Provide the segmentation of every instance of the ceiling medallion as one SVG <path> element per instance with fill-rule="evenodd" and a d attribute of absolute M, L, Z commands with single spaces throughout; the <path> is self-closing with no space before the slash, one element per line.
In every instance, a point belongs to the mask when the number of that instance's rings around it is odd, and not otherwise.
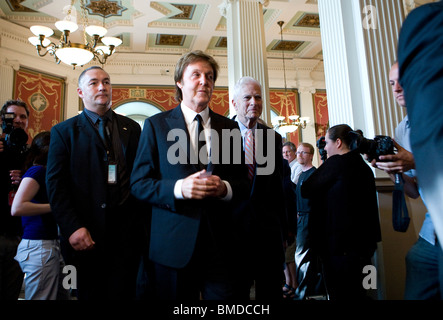
<path fill-rule="evenodd" d="M 320 22 L 319 15 L 317 14 L 304 13 L 300 19 L 293 25 L 296 27 L 302 27 L 319 28 L 320 26 Z"/>
<path fill-rule="evenodd" d="M 295 51 L 305 42 L 300 41 L 296 41 L 280 40 L 273 46 L 272 50 L 283 51 Z"/>
<path fill-rule="evenodd" d="M 193 16 L 196 6 L 196 5 L 175 4 L 174 4 L 170 4 L 182 11 L 183 12 L 174 16 L 170 17 L 170 19 L 193 20 Z"/>
<path fill-rule="evenodd" d="M 99 15 L 105 18 L 112 16 L 122 16 L 122 12 L 128 9 L 119 5 L 119 1 L 97 0 L 98 1 L 91 0 L 87 6 L 86 4 L 86 8 L 87 8 L 90 15 Z"/>
<path fill-rule="evenodd" d="M 183 44 L 185 39 L 185 35 L 175 35 L 159 34 L 161 35 L 157 35 L 156 44 L 156 45 L 173 46 L 182 46 Z"/>
<path fill-rule="evenodd" d="M 20 4 L 26 0 L 6 0 L 6 2 L 10 8 L 12 12 L 37 12 Z"/>

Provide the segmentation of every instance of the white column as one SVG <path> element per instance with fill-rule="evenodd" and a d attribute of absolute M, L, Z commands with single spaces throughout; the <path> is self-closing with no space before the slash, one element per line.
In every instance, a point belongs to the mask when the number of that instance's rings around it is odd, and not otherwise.
<path fill-rule="evenodd" d="M 14 70 L 19 70 L 19 65 L 18 61 L 11 61 L 6 59 L 0 59 L 0 102 L 2 106 L 5 101 L 13 99 L 13 94 L 14 74 Z"/>
<path fill-rule="evenodd" d="M 229 96 L 230 102 L 232 99 L 232 94 L 235 83 L 243 76 L 251 76 L 260 82 L 262 86 L 263 110 L 261 118 L 271 126 L 269 88 L 268 71 L 264 28 L 263 11 L 263 6 L 267 5 L 270 0 L 225 0 L 220 6 L 222 15 L 226 17 L 227 22 L 228 62 Z M 231 116 L 236 114 L 231 104 L 230 109 Z"/>
<path fill-rule="evenodd" d="M 396 58 L 396 45 L 401 24 L 404 18 L 404 11 L 402 0 L 385 1 L 381 0 L 318 0 L 321 27 L 326 84 L 328 98 L 328 108 L 331 126 L 337 124 L 346 123 L 355 129 L 361 129 L 367 138 L 373 138 L 375 134 L 394 135 L 394 129 L 404 116 L 404 110 L 397 106 L 393 98 L 388 79 L 390 67 Z"/>
<path fill-rule="evenodd" d="M 316 91 L 316 89 L 312 87 L 299 86 L 299 94 L 300 112 L 301 116 L 310 118 L 310 122 L 305 129 L 297 129 L 301 131 L 301 138 L 300 142 L 304 142 L 309 143 L 316 148 L 316 143 L 315 120 L 315 113 L 314 106 L 313 95 Z M 313 163 L 317 168 L 319 165 L 317 157 L 314 156 Z"/>

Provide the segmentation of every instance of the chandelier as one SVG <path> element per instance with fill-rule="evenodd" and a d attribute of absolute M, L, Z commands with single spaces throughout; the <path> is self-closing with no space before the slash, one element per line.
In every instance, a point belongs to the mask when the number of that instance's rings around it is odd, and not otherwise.
<path fill-rule="evenodd" d="M 277 130 L 283 134 L 287 134 L 296 131 L 299 127 L 305 129 L 307 125 L 310 121 L 310 117 L 301 117 L 298 115 L 290 115 L 286 117 L 280 116 L 274 117 L 273 121 L 274 129 Z M 288 97 L 287 96 L 287 89 L 286 78 L 285 61 L 284 48 L 282 48 L 282 56 L 284 76 L 285 100 L 287 101 Z M 283 36 L 282 27 L 285 21 L 278 21 L 277 23 L 280 28 L 281 40 L 281 44 L 283 41 Z"/>
<path fill-rule="evenodd" d="M 73 70 L 77 66 L 82 66 L 88 63 L 92 60 L 96 60 L 102 65 L 106 63 L 107 58 L 115 52 L 115 48 L 122 43 L 121 39 L 114 37 L 104 37 L 108 30 L 101 26 L 89 25 L 86 11 L 85 0 L 80 0 L 81 14 L 81 19 L 83 30 L 83 37 L 84 43 L 74 43 L 69 40 L 70 34 L 78 29 L 75 15 L 73 18 L 73 11 L 76 0 L 72 0 L 64 20 L 57 21 L 55 24 L 56 28 L 62 32 L 58 45 L 47 38 L 55 33 L 51 28 L 44 26 L 32 26 L 30 29 L 35 36 L 28 39 L 36 48 L 39 56 L 43 57 L 48 54 L 54 57 L 57 64 L 61 61 L 66 64 L 73 66 Z"/>

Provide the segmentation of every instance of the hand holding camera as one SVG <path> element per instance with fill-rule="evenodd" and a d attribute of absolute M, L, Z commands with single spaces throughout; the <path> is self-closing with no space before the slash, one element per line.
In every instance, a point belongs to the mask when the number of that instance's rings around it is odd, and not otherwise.
<path fill-rule="evenodd" d="M 13 121 L 14 123 L 15 113 L 11 112 L 7 112 L 2 115 L 2 130 L 5 135 L 4 139 L 0 139 L 0 152 L 7 152 L 9 151 L 16 154 L 20 154 L 26 152 L 26 145 L 28 138 L 28 136 L 24 130 L 20 128 L 14 126 Z"/>
<path fill-rule="evenodd" d="M 388 173 L 388 174 L 392 174 L 405 172 L 415 168 L 415 163 L 413 154 L 402 147 L 394 141 L 394 145 L 397 150 L 397 154 L 388 155 L 384 155 L 379 157 L 380 161 L 372 160 L 371 165 Z"/>

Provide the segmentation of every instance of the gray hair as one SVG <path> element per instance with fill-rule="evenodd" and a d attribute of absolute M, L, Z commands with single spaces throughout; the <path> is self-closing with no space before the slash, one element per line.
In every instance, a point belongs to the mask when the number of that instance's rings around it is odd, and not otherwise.
<path fill-rule="evenodd" d="M 234 87 L 233 98 L 233 100 L 236 100 L 239 94 L 243 85 L 250 83 L 256 83 L 260 88 L 261 91 L 262 89 L 262 87 L 259 81 L 258 82 L 255 78 L 248 76 L 244 76 L 238 80 Z"/>

